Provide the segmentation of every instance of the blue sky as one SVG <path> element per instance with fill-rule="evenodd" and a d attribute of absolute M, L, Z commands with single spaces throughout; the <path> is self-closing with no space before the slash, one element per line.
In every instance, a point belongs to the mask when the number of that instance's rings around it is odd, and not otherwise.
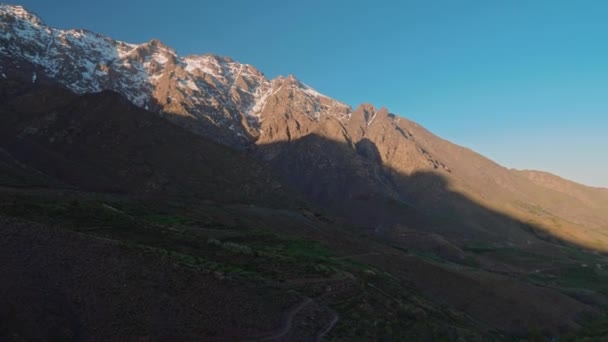
<path fill-rule="evenodd" d="M 520 0 L 460 1 L 327 1 L 224 0 L 220 1 L 92 0 L 18 1 L 41 16 L 47 24 L 62 28 L 86 28 L 137 44 L 157 37 L 183 54 L 217 53 L 256 66 L 269 77 L 292 74 L 321 92 L 354 106 L 364 102 L 387 107 L 393 112 L 418 122 L 441 137 L 473 149 L 508 167 L 543 169 L 586 184 L 608 187 L 608 19 L 608 1 L 526 1 Z"/>

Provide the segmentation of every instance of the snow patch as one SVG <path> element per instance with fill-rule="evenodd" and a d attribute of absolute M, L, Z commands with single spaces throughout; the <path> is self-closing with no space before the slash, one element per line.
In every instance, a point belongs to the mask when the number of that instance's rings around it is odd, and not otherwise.
<path fill-rule="evenodd" d="M 157 74 L 150 76 L 150 79 L 156 81 L 158 81 L 163 75 L 164 74 L 161 73 Z"/>
<path fill-rule="evenodd" d="M 304 92 L 314 97 L 323 97 L 327 98 L 327 96 L 323 94 L 320 93 L 311 87 L 301 82 L 300 82 L 304 88 L 303 87 Z"/>
<path fill-rule="evenodd" d="M 376 111 L 370 120 L 367 124 L 367 126 L 370 126 L 376 117 L 377 113 Z"/>
<path fill-rule="evenodd" d="M 187 57 L 183 59 L 186 64 L 185 70 L 189 73 L 193 73 L 198 70 L 203 73 L 212 75 L 216 78 L 224 78 L 224 75 L 218 74 L 216 70 L 221 68 L 212 57 L 206 56 L 200 57 Z"/>
<path fill-rule="evenodd" d="M 89 60 L 85 60 L 84 62 L 84 66 L 86 70 L 87 71 L 82 72 L 82 77 L 85 79 L 91 79 L 92 74 L 93 75 L 96 68 L 96 64 Z"/>
<path fill-rule="evenodd" d="M 128 97 L 132 103 L 133 102 L 136 105 L 140 107 L 144 106 L 147 103 L 148 95 L 144 93 L 139 93 L 141 94 L 134 95 L 132 94 L 129 96 Z"/>
<path fill-rule="evenodd" d="M 37 16 L 27 11 L 23 6 L 17 5 L 0 4 L 0 13 L 22 19 L 29 22 L 34 25 L 38 26 L 43 24 L 42 20 Z"/>
<path fill-rule="evenodd" d="M 165 56 L 159 53 L 155 53 L 152 58 L 158 63 L 160 64 L 164 64 L 168 62 L 169 59 Z"/>
<path fill-rule="evenodd" d="M 182 79 L 178 79 L 179 85 L 183 87 L 186 87 L 192 90 L 197 91 L 199 90 L 199 88 L 193 80 L 189 79 L 186 80 Z"/>
<path fill-rule="evenodd" d="M 37 75 L 35 71 L 32 76 L 32 83 L 35 83 L 37 78 Z"/>
<path fill-rule="evenodd" d="M 188 87 L 189 88 L 193 90 L 199 90 L 198 85 L 197 87 L 196 83 L 189 79 L 190 80 L 187 80 L 186 84 Z"/>
<path fill-rule="evenodd" d="M 131 44 L 123 42 L 118 42 L 118 44 L 116 50 L 119 59 L 123 59 L 127 57 L 130 53 L 138 47 L 139 46 L 135 44 Z"/>
<path fill-rule="evenodd" d="M 250 109 L 246 112 L 247 115 L 253 117 L 260 117 L 264 109 L 267 102 L 268 97 L 270 96 L 272 91 L 272 87 L 268 87 L 270 88 L 265 92 L 259 96 L 256 96 L 257 100 L 256 99 Z"/>

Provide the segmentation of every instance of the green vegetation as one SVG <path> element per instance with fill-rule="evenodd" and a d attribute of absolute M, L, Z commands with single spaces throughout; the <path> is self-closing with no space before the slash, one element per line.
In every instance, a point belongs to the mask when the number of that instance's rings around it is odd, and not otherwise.
<path fill-rule="evenodd" d="M 571 260 L 580 263 L 592 264 L 601 263 L 605 263 L 608 259 L 608 258 L 602 256 L 598 254 L 583 250 L 579 248 L 571 246 L 563 246 L 562 248 L 565 250 Z"/>
<path fill-rule="evenodd" d="M 83 195 L 78 193 L 46 194 L 42 193 L 20 194 L 0 192 L 0 214 L 36 221 L 94 236 L 112 239 L 131 249 L 223 278 L 257 282 L 296 291 L 301 295 L 315 298 L 339 313 L 340 319 L 327 338 L 377 340 L 475 340 L 485 335 L 472 327 L 478 324 L 463 315 L 422 296 L 396 275 L 361 262 L 337 256 L 329 245 L 315 240 L 279 234 L 252 220 L 244 218 L 235 220 L 222 208 L 212 205 L 191 206 L 186 203 L 173 202 L 169 205 L 150 201 L 146 202 L 118 196 Z M 530 274 L 528 280 L 545 286 L 589 289 L 608 294 L 608 272 L 596 265 L 597 256 L 573 249 L 568 252 L 575 264 L 550 271 Z M 462 248 L 469 254 L 462 264 L 477 269 L 480 264 L 478 259 L 489 257 L 515 264 L 547 261 L 547 257 L 518 249 L 479 242 L 471 242 Z M 454 264 L 429 251 L 398 248 L 394 251 L 416 256 L 426 261 L 450 267 Z M 603 331 L 600 324 L 585 326 L 585 336 L 599 336 Z M 589 267 L 579 267 L 583 260 Z"/>
<path fill-rule="evenodd" d="M 227 225 L 215 218 L 224 214 L 214 206 L 193 208 L 185 204 L 174 203 L 170 206 L 120 197 L 67 194 L 61 196 L 39 194 L 17 195 L 0 193 L 0 214 L 31 220 L 91 235 L 117 240 L 125 247 L 194 269 L 224 277 L 273 284 L 284 284 L 306 296 L 321 297 L 329 287 L 336 287 L 336 291 L 326 304 L 340 313 L 340 321 L 330 335 L 342 338 L 431 338 L 435 340 L 446 340 L 459 335 L 457 326 L 444 327 L 441 322 L 446 318 L 446 314 L 431 308 L 423 299 L 404 287 L 400 280 L 390 274 L 353 260 L 336 257 L 330 248 L 319 241 L 278 235 L 260 226 L 247 227 L 240 224 Z M 420 252 L 420 257 L 442 262 L 437 255 Z M 386 313 L 381 318 L 378 312 Z"/>
<path fill-rule="evenodd" d="M 447 263 L 448 261 L 442 258 L 436 254 L 432 252 L 428 251 L 422 251 L 414 249 L 410 249 L 409 252 L 410 254 L 415 255 L 423 259 L 434 262 L 439 263 Z"/>
<path fill-rule="evenodd" d="M 565 337 L 563 340 L 569 342 L 586 342 L 605 341 L 608 335 L 608 314 L 606 314 L 601 317 L 597 319 L 584 323 L 582 329 Z"/>
<path fill-rule="evenodd" d="M 496 251 L 499 247 L 499 246 L 492 244 L 484 242 L 478 241 L 473 241 L 466 243 L 462 248 L 463 250 L 468 251 L 479 254 Z"/>
<path fill-rule="evenodd" d="M 71 228 L 82 229 L 100 228 L 123 229 L 129 229 L 134 223 L 132 218 L 100 202 L 90 201 L 69 200 L 65 201 L 49 200 L 42 198 L 20 196 L 16 196 L 9 199 L 4 198 L 0 206 L 0 212 L 9 216 L 24 218 L 34 221 L 46 223 L 66 225 Z"/>
<path fill-rule="evenodd" d="M 608 296 L 608 264 L 606 264 L 606 259 L 592 253 L 585 252 L 573 247 L 565 247 L 571 260 L 568 264 L 554 264 L 554 267 L 536 272 L 529 276 L 530 281 L 540 284 L 565 289 L 582 289 L 595 291 Z"/>
<path fill-rule="evenodd" d="M 608 271 L 599 268 L 595 265 L 586 265 L 584 266 L 580 265 L 578 266 L 573 266 L 556 270 L 549 275 L 549 281 L 559 286 L 569 288 L 576 288 L 592 290 L 608 295 Z"/>
<path fill-rule="evenodd" d="M 317 241 L 297 240 L 282 240 L 284 241 L 277 240 L 277 244 L 270 246 L 261 247 L 264 251 L 271 254 L 282 255 L 294 258 L 323 262 L 328 262 L 332 253 L 325 247 Z"/>
<path fill-rule="evenodd" d="M 190 218 L 174 215 L 151 214 L 144 217 L 144 219 L 152 223 L 164 226 L 175 226 L 192 224 L 193 220 Z"/>
<path fill-rule="evenodd" d="M 468 254 L 462 262 L 463 265 L 474 268 L 478 268 L 481 266 L 479 260 L 472 256 L 469 255 Z"/>
<path fill-rule="evenodd" d="M 214 272 L 219 275 L 222 276 L 226 275 L 236 277 L 243 277 L 253 279 L 263 279 L 255 270 L 244 268 L 229 264 L 206 259 L 201 257 L 194 256 L 160 248 L 156 248 L 147 246 L 129 246 L 129 247 L 141 249 L 142 251 L 154 254 L 162 258 L 169 259 L 181 265 L 199 269 L 206 271 Z"/>
<path fill-rule="evenodd" d="M 236 226 L 230 229 L 222 227 L 224 232 L 230 233 L 227 238 L 219 238 L 214 230 L 223 224 L 208 219 L 206 211 L 201 208 L 193 211 L 185 205 L 179 206 L 174 203 L 173 210 L 164 206 L 162 211 L 155 210 L 156 203 L 144 203 L 121 198 L 97 198 L 93 196 L 72 195 L 63 197 L 36 195 L 24 195 L 0 194 L 0 213 L 6 215 L 59 226 L 65 228 L 97 236 L 119 240 L 129 246 L 153 250 L 163 255 L 168 255 L 185 265 L 235 275 L 262 276 L 269 280 L 282 280 L 292 277 L 321 277 L 333 274 L 337 265 L 329 249 L 315 241 L 279 237 L 271 232 L 261 229 Z M 195 222 L 198 226 L 190 226 Z"/>
<path fill-rule="evenodd" d="M 341 314 L 341 319 L 330 335 L 347 340 L 388 340 L 421 341 L 430 340 L 434 341 L 481 340 L 482 333 L 472 333 L 467 327 L 471 325 L 464 316 L 446 308 L 429 305 L 428 300 L 417 294 L 415 290 L 404 286 L 402 282 L 390 274 L 368 266 L 366 270 L 351 270 L 362 282 L 347 295 L 341 296 L 332 303 L 332 307 Z M 379 317 L 378 312 L 384 313 Z M 495 340 L 499 340 L 497 335 Z"/>

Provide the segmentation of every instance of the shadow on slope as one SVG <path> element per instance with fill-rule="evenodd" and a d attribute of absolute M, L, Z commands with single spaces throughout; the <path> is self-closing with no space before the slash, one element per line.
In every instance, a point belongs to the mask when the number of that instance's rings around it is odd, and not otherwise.
<path fill-rule="evenodd" d="M 286 184 L 301 192 L 310 200 L 334 214 L 362 227 L 370 234 L 397 248 L 441 264 L 437 266 L 422 265 L 418 261 L 402 255 L 369 255 L 359 259 L 412 282 L 419 289 L 436 299 L 502 329 L 520 332 L 533 324 L 543 328 L 559 326 L 565 330 L 571 329 L 571 313 L 580 309 L 572 299 L 557 293 L 561 291 L 583 302 L 596 306 L 600 301 L 584 295 L 589 290 L 597 290 L 602 298 L 608 294 L 608 287 L 596 288 L 593 283 L 600 283 L 607 279 L 600 269 L 588 268 L 583 260 L 600 260 L 600 256 L 584 252 L 584 246 L 559 238 L 542 228 L 489 208 L 452 189 L 449 180 L 437 170 L 403 174 L 382 164 L 379 151 L 373 142 L 364 138 L 357 145 L 331 140 L 319 135 L 311 134 L 297 140 L 261 145 L 252 153 L 265 161 Z M 585 277 L 574 276 L 575 281 L 563 272 L 585 272 Z M 573 256 L 580 251 L 586 257 L 579 259 Z M 553 287 L 560 291 L 542 290 L 546 287 Z M 461 266 L 445 265 L 451 261 Z M 542 309 L 552 305 L 550 310 Z"/>
<path fill-rule="evenodd" d="M 258 203 L 276 207 L 297 206 L 301 202 L 296 194 L 286 192 L 256 160 L 224 146 L 212 142 L 133 105 L 116 93 L 107 91 L 79 96 L 60 88 L 4 80 L 0 84 L 0 146 L 4 160 L 10 161 L 0 164 L 10 175 L 20 168 L 35 170 L 45 177 L 31 177 L 33 184 L 45 184 L 39 178 L 52 179 L 81 190 L 119 193 L 158 198 L 189 198 L 195 200 L 214 200 L 226 203 Z"/>
<path fill-rule="evenodd" d="M 318 135 L 312 134 L 295 141 L 282 142 L 259 146 L 254 154 L 268 163 L 282 180 L 331 212 L 370 229 L 380 236 L 387 234 L 397 226 L 441 233 L 454 239 L 463 241 L 478 240 L 520 245 L 530 244 L 539 240 L 560 244 L 570 243 L 544 231 L 542 227 L 535 226 L 503 213 L 490 209 L 460 193 L 451 189 L 449 179 L 437 171 L 420 171 L 407 176 L 382 164 L 379 151 L 371 140 L 364 139 L 355 145 L 334 141 Z"/>

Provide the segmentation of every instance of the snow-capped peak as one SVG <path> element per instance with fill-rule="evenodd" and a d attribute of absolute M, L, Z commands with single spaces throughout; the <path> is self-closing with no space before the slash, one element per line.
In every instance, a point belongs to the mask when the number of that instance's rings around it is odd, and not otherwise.
<path fill-rule="evenodd" d="M 12 18 L 17 18 L 28 21 L 33 24 L 38 25 L 44 25 L 43 20 L 35 14 L 26 10 L 23 6 L 18 5 L 14 5 L 4 4 L 0 3 L 0 15 L 9 16 L 14 17 Z"/>
<path fill-rule="evenodd" d="M 249 141 L 259 135 L 269 99 L 288 91 L 290 95 L 280 97 L 282 101 L 295 110 L 302 107 L 311 118 L 316 119 L 323 115 L 335 115 L 341 118 L 350 111 L 349 107 L 316 91 L 311 87 L 300 82 L 292 75 L 270 81 L 258 70 L 251 65 L 239 63 L 229 58 L 214 55 L 180 56 L 170 47 L 156 39 L 140 44 L 132 44 L 120 41 L 83 29 L 57 29 L 46 26 L 41 19 L 20 6 L 0 5 L 0 73 L 9 77 L 21 76 L 31 82 L 55 81 L 78 93 L 112 90 L 121 93 L 133 103 L 147 109 L 175 114 L 166 117 L 182 122 L 180 118 L 189 118 L 186 124 L 197 132 L 210 125 L 230 131 L 233 136 L 227 143 L 234 144 L 234 140 Z"/>

